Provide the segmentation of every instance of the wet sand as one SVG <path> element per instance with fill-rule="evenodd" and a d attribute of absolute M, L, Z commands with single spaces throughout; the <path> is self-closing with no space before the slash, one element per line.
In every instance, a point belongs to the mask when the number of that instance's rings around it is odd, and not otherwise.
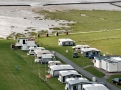
<path fill-rule="evenodd" d="M 52 20 L 44 20 L 43 16 L 41 16 L 38 14 L 33 12 L 32 10 L 47 10 L 52 11 L 61 10 L 59 11 L 65 10 L 69 10 L 73 9 L 84 10 L 116 10 L 121 11 L 121 8 L 114 5 L 109 4 L 111 3 L 91 4 L 83 4 L 65 5 L 59 5 L 43 6 L 44 4 L 53 3 L 60 3 L 64 2 L 67 3 L 77 3 L 81 1 L 75 0 L 62 0 L 58 2 L 57 0 L 39 0 L 15 0 L 9 1 L 11 0 L 0 0 L 1 4 L 0 2 L 1 5 L 6 5 L 21 4 L 27 4 L 32 6 L 1 6 L 0 9 L 0 37 L 5 37 L 12 33 L 13 32 L 21 33 L 25 33 L 26 31 L 24 30 L 29 30 L 29 32 L 33 31 L 27 28 L 31 28 L 30 27 L 37 32 L 38 31 L 44 30 L 48 30 L 53 27 L 53 24 L 56 27 L 60 26 L 59 24 L 60 22 L 62 23 L 63 21 L 57 21 L 59 22 Z M 116 3 L 116 5 L 121 5 L 121 3 Z M 36 19 L 36 17 L 42 18 L 40 19 Z M 83 1 L 85 2 L 90 1 L 88 0 Z M 99 1 L 97 0 L 95 0 L 95 1 Z M 64 24 L 66 22 L 65 20 Z M 92 2 L 93 0 L 91 0 Z M 106 0 L 102 0 L 104 1 Z M 14 27 L 11 27 L 12 26 Z"/>

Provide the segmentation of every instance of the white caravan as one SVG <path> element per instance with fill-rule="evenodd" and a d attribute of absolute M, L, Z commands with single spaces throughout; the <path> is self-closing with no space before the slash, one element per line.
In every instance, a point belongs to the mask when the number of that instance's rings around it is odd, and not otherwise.
<path fill-rule="evenodd" d="M 90 46 L 88 45 L 78 45 L 74 46 L 71 48 L 77 52 L 81 52 L 81 49 L 84 48 L 90 48 Z"/>
<path fill-rule="evenodd" d="M 44 64 L 49 62 L 47 61 L 55 61 L 56 59 L 54 55 L 52 54 L 42 54 L 40 62 L 42 63 L 40 64 Z"/>
<path fill-rule="evenodd" d="M 35 47 L 30 47 L 29 50 L 28 55 L 34 55 L 34 51 L 37 50 L 41 50 L 39 51 L 44 50 L 46 49 L 43 47 L 39 47 L 33 48 Z"/>
<path fill-rule="evenodd" d="M 82 48 L 81 50 L 81 54 L 84 56 L 89 57 L 90 55 L 99 56 L 100 56 L 101 53 L 100 50 L 99 50 L 95 48 Z"/>
<path fill-rule="evenodd" d="M 78 79 L 74 79 L 72 80 L 73 79 L 67 81 L 65 86 L 65 90 L 109 90 L 107 87 L 102 84 L 98 84 L 95 82 L 89 82 L 88 80 Z"/>
<path fill-rule="evenodd" d="M 65 38 L 61 38 L 63 39 L 58 39 L 58 45 L 63 46 L 71 46 L 75 45 L 75 41 L 71 40 L 73 39 Z"/>
<path fill-rule="evenodd" d="M 45 54 L 51 54 L 51 56 L 55 56 L 48 50 L 35 50 L 34 53 L 35 59 L 35 63 L 41 62 L 42 59 L 42 55 Z"/>
<path fill-rule="evenodd" d="M 67 78 L 81 78 L 83 76 L 76 71 L 74 70 L 70 70 L 68 71 L 59 71 L 59 76 L 58 80 L 63 83 L 65 83 Z"/>
<path fill-rule="evenodd" d="M 59 71 L 70 70 L 74 70 L 74 68 L 70 65 L 67 64 L 63 65 L 56 65 L 50 66 L 49 71 L 48 69 L 48 74 L 49 72 L 52 77 L 57 76 L 59 76 Z"/>
<path fill-rule="evenodd" d="M 48 61 L 48 67 L 55 65 L 62 65 L 62 63 L 61 62 L 56 60 L 57 61 Z"/>

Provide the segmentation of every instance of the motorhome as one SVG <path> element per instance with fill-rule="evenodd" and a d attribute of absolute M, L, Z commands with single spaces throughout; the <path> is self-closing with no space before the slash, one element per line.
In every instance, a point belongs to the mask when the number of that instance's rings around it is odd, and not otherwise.
<path fill-rule="evenodd" d="M 78 45 L 74 46 L 71 48 L 77 52 L 81 52 L 81 49 L 84 48 L 90 48 L 90 46 L 88 45 Z"/>
<path fill-rule="evenodd" d="M 87 80 L 84 80 L 83 78 L 81 79 L 77 79 L 69 80 L 67 81 L 65 86 L 65 90 L 109 90 L 106 86 L 102 84 L 98 84 L 97 82 L 91 82 Z"/>
<path fill-rule="evenodd" d="M 28 53 L 26 54 L 30 55 L 34 55 L 34 51 L 37 50 L 41 50 L 39 51 L 44 50 L 46 49 L 43 47 L 35 47 L 37 48 L 33 47 L 30 47 Z"/>
<path fill-rule="evenodd" d="M 49 71 L 48 69 L 48 74 L 49 72 L 52 77 L 57 76 L 59 76 L 59 71 L 70 70 L 76 70 L 70 65 L 66 64 L 64 65 L 56 65 L 50 66 Z"/>
<path fill-rule="evenodd" d="M 67 78 L 81 78 L 83 76 L 76 71 L 74 70 L 70 70 L 68 71 L 59 71 L 59 76 L 58 80 L 63 83 L 65 83 Z"/>
<path fill-rule="evenodd" d="M 56 60 L 57 61 L 48 61 L 48 67 L 55 65 L 62 65 L 62 63 L 61 62 Z"/>
<path fill-rule="evenodd" d="M 35 45 L 35 41 L 34 38 L 22 37 L 18 38 L 17 37 L 17 42 L 15 44 L 16 47 L 21 48 L 23 46 L 21 45 L 32 44 L 34 43 Z"/>
<path fill-rule="evenodd" d="M 73 39 L 65 38 L 61 38 L 63 39 L 58 39 L 58 45 L 63 46 L 74 46 L 75 45 L 75 41 L 71 40 Z"/>

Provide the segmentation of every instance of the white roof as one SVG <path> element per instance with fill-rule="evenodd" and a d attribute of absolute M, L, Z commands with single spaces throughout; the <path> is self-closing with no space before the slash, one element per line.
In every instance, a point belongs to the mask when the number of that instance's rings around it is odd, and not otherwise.
<path fill-rule="evenodd" d="M 82 48 L 81 51 L 84 52 L 95 51 L 101 51 L 95 48 Z"/>
<path fill-rule="evenodd" d="M 48 64 L 55 63 L 62 63 L 59 61 L 48 61 Z"/>
<path fill-rule="evenodd" d="M 37 50 L 45 50 L 45 48 L 43 47 L 35 47 L 37 48 L 33 47 L 28 48 L 30 49 Z"/>
<path fill-rule="evenodd" d="M 91 47 L 88 45 L 75 45 L 77 46 L 73 46 L 72 48 L 77 47 L 83 48 L 84 47 Z"/>
<path fill-rule="evenodd" d="M 109 90 L 107 87 L 101 84 L 83 84 L 83 88 L 86 90 Z"/>
<path fill-rule="evenodd" d="M 58 40 L 62 42 L 67 41 L 74 41 L 72 39 L 66 38 L 63 38 L 61 39 Z"/>
<path fill-rule="evenodd" d="M 53 58 L 51 57 L 55 55 L 51 54 L 42 54 L 42 58 Z"/>
<path fill-rule="evenodd" d="M 75 84 L 77 84 L 83 82 L 89 82 L 89 80 L 85 78 L 71 78 L 73 79 L 68 79 L 65 81 L 72 85 Z"/>
<path fill-rule="evenodd" d="M 51 68 L 49 69 L 56 70 L 74 70 L 74 68 L 70 65 L 54 65 L 49 67 Z"/>
<path fill-rule="evenodd" d="M 68 70 L 70 71 L 59 71 L 59 73 L 61 76 L 74 75 L 80 75 L 77 71 L 73 70 Z"/>
<path fill-rule="evenodd" d="M 111 57 L 111 60 L 116 61 L 121 61 L 121 57 Z"/>
<path fill-rule="evenodd" d="M 34 52 L 38 55 L 45 54 L 53 54 L 48 50 L 35 50 Z"/>

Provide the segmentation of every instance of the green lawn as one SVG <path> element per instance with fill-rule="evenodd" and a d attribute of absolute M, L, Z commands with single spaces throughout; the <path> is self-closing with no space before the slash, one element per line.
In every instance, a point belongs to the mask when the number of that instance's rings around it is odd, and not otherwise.
<path fill-rule="evenodd" d="M 105 76 L 105 74 L 99 71 L 98 70 L 91 66 L 90 66 L 86 68 L 85 69 L 85 70 L 96 76 L 101 78 Z"/>
<path fill-rule="evenodd" d="M 9 41 L 4 40 L 0 40 L 0 71 L 0 90 L 60 90 L 64 89 L 64 86 L 66 85 L 59 83 L 61 82 L 57 81 L 57 78 L 51 78 L 49 81 L 45 82 L 42 79 L 46 80 L 45 79 L 45 75 L 48 73 L 43 72 L 46 70 L 47 72 L 47 64 L 45 69 L 45 65 L 37 64 L 34 63 L 34 57 L 32 56 L 27 56 L 26 52 L 24 52 L 20 50 L 12 51 L 12 49 L 10 49 L 10 45 L 11 41 L 7 40 Z M 19 66 L 19 70 L 17 71 L 15 67 L 17 65 Z M 39 78 L 39 72 L 41 77 L 43 78 L 41 79 Z"/>
<path fill-rule="evenodd" d="M 59 20 L 73 21 L 77 23 L 73 24 L 67 24 L 72 27 L 68 28 L 63 29 L 65 30 L 73 30 L 73 32 L 79 32 L 84 31 L 82 32 L 89 31 L 93 31 L 106 30 L 104 29 L 110 30 L 117 29 L 121 29 L 121 19 L 120 15 L 121 17 L 121 12 L 119 11 L 111 11 L 95 10 L 76 10 L 60 11 L 52 12 L 52 11 L 50 12 L 46 10 L 42 10 L 44 11 L 39 11 L 36 13 L 43 14 L 45 17 L 45 19 L 50 19 L 58 21 Z M 57 27 L 55 27 L 56 29 L 57 30 Z M 59 29 L 58 30 L 60 30 L 60 28 L 58 27 Z M 65 25 L 61 26 L 64 27 L 64 26 Z"/>

